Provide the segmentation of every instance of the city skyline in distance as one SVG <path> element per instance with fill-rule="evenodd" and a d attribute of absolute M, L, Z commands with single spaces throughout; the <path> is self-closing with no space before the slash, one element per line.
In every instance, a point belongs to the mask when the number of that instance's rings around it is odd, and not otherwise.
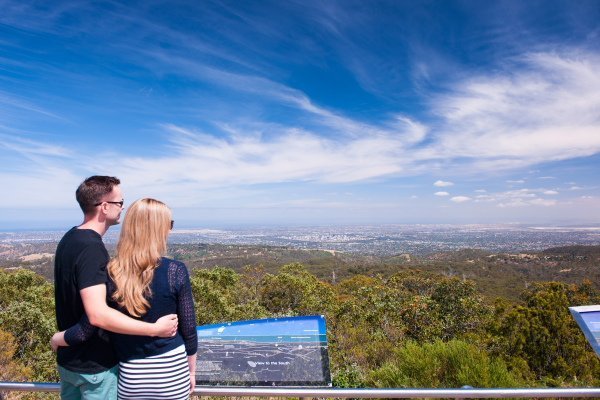
<path fill-rule="evenodd" d="M 283 227 L 247 227 L 212 229 L 185 228 L 173 230 L 169 236 L 169 248 L 173 250 L 181 246 L 212 246 L 217 253 L 222 249 L 229 253 L 247 256 L 260 257 L 262 250 L 283 251 L 290 249 L 301 251 L 325 251 L 334 256 L 339 253 L 369 256 L 391 256 L 401 254 L 424 255 L 445 252 L 454 252 L 466 249 L 481 250 L 492 253 L 537 252 L 553 248 L 568 246 L 600 246 L 600 225 L 583 227 L 549 227 L 518 225 L 481 225 L 413 224 L 402 225 Z M 52 257 L 55 247 L 65 230 L 22 230 L 0 230 L 0 246 L 3 250 L 0 255 L 8 260 L 17 257 L 33 258 Z M 117 227 L 108 231 L 103 238 L 109 249 L 115 248 L 120 232 Z"/>
<path fill-rule="evenodd" d="M 177 227 L 427 224 L 486 224 L 591 225 L 600 223 L 600 39 L 600 8 L 597 1 L 489 2 L 466 1 L 400 2 L 387 1 L 277 2 L 242 3 L 223 1 L 197 3 L 148 1 L 141 4 L 0 1 L 0 179 L 7 190 L 0 198 L 0 229 L 69 228 L 82 220 L 73 192 L 83 178 L 97 173 L 120 177 L 127 207 L 136 198 L 155 197 L 172 206 Z"/>

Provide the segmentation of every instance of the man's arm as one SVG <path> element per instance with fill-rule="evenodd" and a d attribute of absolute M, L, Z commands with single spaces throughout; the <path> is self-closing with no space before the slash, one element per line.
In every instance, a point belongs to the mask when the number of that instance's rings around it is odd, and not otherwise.
<path fill-rule="evenodd" d="M 90 323 L 95 326 L 112 332 L 124 334 L 148 336 L 171 337 L 175 335 L 177 331 L 177 315 L 173 314 L 163 317 L 153 324 L 133 319 L 118 311 L 109 307 L 106 303 L 106 288 L 105 284 L 99 284 L 81 289 L 80 292 L 84 307 Z"/>

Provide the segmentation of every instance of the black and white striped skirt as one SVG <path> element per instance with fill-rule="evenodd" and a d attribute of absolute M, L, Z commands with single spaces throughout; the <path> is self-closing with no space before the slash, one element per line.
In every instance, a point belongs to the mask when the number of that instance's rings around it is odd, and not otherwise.
<path fill-rule="evenodd" d="M 190 392 L 190 376 L 185 349 L 182 345 L 177 348 L 166 353 L 141 359 L 132 360 L 119 363 L 118 395 L 119 400 L 127 400 L 180 399 L 188 399 Z"/>

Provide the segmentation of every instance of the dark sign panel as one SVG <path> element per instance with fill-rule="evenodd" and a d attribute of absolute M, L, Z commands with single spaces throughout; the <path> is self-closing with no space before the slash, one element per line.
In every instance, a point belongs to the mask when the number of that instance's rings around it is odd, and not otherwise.
<path fill-rule="evenodd" d="M 264 386 L 331 386 L 331 382 L 327 349 L 326 326 L 324 316 L 305 316 L 301 317 L 278 318 L 234 322 L 202 326 L 198 327 L 198 352 L 196 374 L 197 385 Z"/>
<path fill-rule="evenodd" d="M 591 306 L 568 307 L 571 313 L 582 330 L 589 343 L 590 343 L 597 355 L 600 355 L 600 305 L 593 305 Z"/>

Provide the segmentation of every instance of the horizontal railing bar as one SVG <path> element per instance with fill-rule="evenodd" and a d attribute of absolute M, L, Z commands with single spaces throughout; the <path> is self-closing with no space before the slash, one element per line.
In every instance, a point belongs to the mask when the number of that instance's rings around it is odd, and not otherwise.
<path fill-rule="evenodd" d="M 469 388 L 461 389 L 371 389 L 318 388 L 246 387 L 223 387 L 219 386 L 209 387 L 202 386 L 195 389 L 194 394 L 201 396 L 230 396 L 277 397 L 362 398 L 526 398 L 591 397 L 600 397 L 600 388 L 528 388 L 510 389 L 506 388 L 482 389 Z M 59 392 L 61 386 L 57 383 L 28 383 L 0 381 L 0 391 L 26 391 Z"/>
<path fill-rule="evenodd" d="M 261 388 L 203 387 L 195 389 L 195 394 L 206 396 L 244 396 L 267 397 L 308 397 L 331 398 L 520 398 L 588 397 L 600 397 L 600 388 L 562 389 L 353 389 L 333 388 L 329 389 L 309 388 L 294 389 L 290 388 Z"/>
<path fill-rule="evenodd" d="M 22 382 L 18 382 L 0 381 L 0 391 L 23 391 L 28 392 L 32 391 L 51 392 L 60 392 L 60 384 L 58 383 Z"/>

